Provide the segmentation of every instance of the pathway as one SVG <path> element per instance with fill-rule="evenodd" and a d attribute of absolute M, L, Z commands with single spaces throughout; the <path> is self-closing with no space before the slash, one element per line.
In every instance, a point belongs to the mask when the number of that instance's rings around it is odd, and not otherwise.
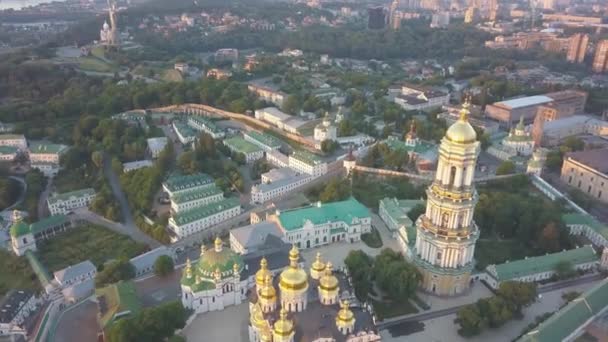
<path fill-rule="evenodd" d="M 38 200 L 38 219 L 41 219 L 45 217 L 49 214 L 48 209 L 47 200 L 51 192 L 53 182 L 53 178 L 49 177 L 46 185 Z"/>
<path fill-rule="evenodd" d="M 112 169 L 111 159 L 108 155 L 104 155 L 103 162 L 103 169 L 104 173 L 110 184 L 111 189 L 120 206 L 121 211 L 123 220 L 126 226 L 134 226 L 134 220 L 128 202 L 127 198 L 123 191 L 121 187 L 120 182 L 118 177 Z"/>

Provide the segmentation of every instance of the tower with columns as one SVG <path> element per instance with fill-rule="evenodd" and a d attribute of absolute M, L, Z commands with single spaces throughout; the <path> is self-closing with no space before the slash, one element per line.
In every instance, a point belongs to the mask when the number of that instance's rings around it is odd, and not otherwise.
<path fill-rule="evenodd" d="M 416 242 L 411 258 L 423 275 L 422 288 L 427 292 L 439 295 L 458 295 L 468 288 L 472 269 L 475 244 L 479 236 L 479 231 L 473 220 L 474 211 L 478 198 L 473 182 L 477 159 L 480 149 L 475 131 L 468 121 L 469 109 L 469 102 L 466 101 L 461 111 L 459 120 L 449 127 L 440 145 L 437 172 L 434 180 L 427 190 L 427 203 L 426 212 L 417 219 L 416 224 L 417 229 Z"/>

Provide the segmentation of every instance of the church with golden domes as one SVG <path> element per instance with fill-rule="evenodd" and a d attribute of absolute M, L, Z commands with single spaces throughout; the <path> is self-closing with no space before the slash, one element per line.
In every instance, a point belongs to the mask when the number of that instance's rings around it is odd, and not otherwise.
<path fill-rule="evenodd" d="M 450 126 L 440 144 L 437 168 L 434 180 L 427 190 L 427 204 L 425 213 L 416 220 L 416 239 L 411 251 L 411 260 L 423 274 L 422 289 L 430 293 L 441 295 L 459 295 L 469 288 L 475 245 L 480 232 L 473 219 L 475 206 L 478 200 L 478 195 L 473 183 L 477 160 L 480 150 L 480 144 L 477 140 L 476 132 L 468 121 L 469 109 L 469 102 L 466 101 L 461 111 L 459 120 Z"/>
<path fill-rule="evenodd" d="M 351 305 L 349 299 L 354 298 L 353 291 L 348 291 L 349 285 L 342 275 L 334 272 L 332 264 L 323 262 L 319 253 L 308 272 L 300 265 L 300 254 L 295 244 L 289 253 L 289 265 L 274 280 L 262 260 L 259 270 L 256 274 L 256 285 L 249 295 L 249 308 L 250 312 L 248 329 L 250 342 L 289 342 L 300 341 L 307 342 L 338 341 L 361 342 L 382 340 L 375 328 L 371 314 L 358 305 Z"/>

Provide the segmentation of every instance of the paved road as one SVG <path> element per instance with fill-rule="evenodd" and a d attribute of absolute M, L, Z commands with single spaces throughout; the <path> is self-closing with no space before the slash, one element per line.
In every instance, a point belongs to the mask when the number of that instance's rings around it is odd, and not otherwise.
<path fill-rule="evenodd" d="M 122 190 L 118 176 L 115 173 L 112 169 L 111 163 L 111 159 L 108 155 L 104 155 L 103 169 L 105 177 L 107 178 L 115 198 L 118 200 L 120 207 L 124 224 L 128 227 L 132 227 L 137 229 L 134 224 L 134 220 L 129 206 L 128 201 L 126 196 Z"/>
<path fill-rule="evenodd" d="M 463 307 L 470 304 L 465 304 L 431 312 L 414 315 L 411 315 L 403 318 L 399 318 L 389 321 L 382 322 L 377 324 L 378 329 L 386 329 L 404 323 L 425 321 L 428 320 L 453 314 L 459 311 Z M 604 279 L 602 274 L 597 274 L 589 277 L 574 279 L 541 287 L 538 289 L 538 293 L 540 294 L 574 286 Z"/>
<path fill-rule="evenodd" d="M 53 184 L 53 178 L 49 177 L 45 188 L 39 197 L 38 208 L 37 207 L 38 213 L 38 219 L 41 219 L 49 215 L 47 200 L 51 192 Z"/>
<path fill-rule="evenodd" d="M 125 224 L 111 221 L 97 214 L 90 211 L 86 208 L 82 208 L 74 211 L 74 218 L 82 220 L 98 225 L 103 226 L 111 230 L 121 234 L 130 236 L 134 240 L 146 244 L 152 249 L 160 246 L 161 244 L 156 240 L 144 233 L 135 226 L 126 226 Z"/>

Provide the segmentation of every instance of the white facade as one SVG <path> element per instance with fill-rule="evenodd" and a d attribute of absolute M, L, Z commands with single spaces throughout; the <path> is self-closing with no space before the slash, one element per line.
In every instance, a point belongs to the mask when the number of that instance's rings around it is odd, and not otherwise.
<path fill-rule="evenodd" d="M 153 165 L 152 161 L 148 160 L 139 160 L 141 161 L 136 161 L 125 163 L 123 165 L 123 172 L 125 173 L 139 169 L 153 166 Z"/>
<path fill-rule="evenodd" d="M 93 189 L 86 189 L 68 193 L 60 194 L 50 197 L 47 200 L 49 211 L 51 215 L 66 214 L 75 209 L 86 207 L 92 202 L 96 195 Z"/>
<path fill-rule="evenodd" d="M 361 234 L 369 233 L 371 230 L 371 217 L 360 219 L 354 218 L 352 223 L 341 221 L 336 221 L 319 224 L 315 224 L 309 220 L 305 221 L 300 229 L 292 230 L 284 230 L 285 235 L 284 240 L 297 246 L 302 249 L 312 248 L 340 241 L 346 241 L 351 243 L 360 241 Z"/>
<path fill-rule="evenodd" d="M 266 160 L 271 164 L 275 166 L 280 168 L 289 166 L 289 157 L 286 155 L 280 152 L 275 150 L 276 151 L 270 151 L 266 153 Z"/>
<path fill-rule="evenodd" d="M 301 174 L 287 177 L 268 183 L 264 183 L 252 186 L 251 193 L 251 203 L 263 203 L 293 191 L 313 180 L 313 178 L 306 174 Z"/>
<path fill-rule="evenodd" d="M 255 118 L 261 120 L 278 127 L 281 128 L 282 122 L 291 118 L 292 116 L 283 112 L 277 108 L 273 107 L 269 107 L 261 109 L 255 110 Z"/>
<path fill-rule="evenodd" d="M 326 140 L 337 140 L 337 129 L 327 117 L 323 122 L 315 127 L 313 134 L 316 141 L 322 142 Z"/>
<path fill-rule="evenodd" d="M 319 161 L 312 161 L 301 158 L 292 154 L 289 157 L 289 167 L 303 173 L 306 173 L 316 178 L 327 173 L 328 171 L 327 167 L 327 163 Z"/>
<path fill-rule="evenodd" d="M 27 141 L 24 135 L 10 134 L 3 134 L 1 135 L 0 136 L 0 146 L 11 146 L 19 148 L 21 150 L 26 150 L 27 148 Z"/>
<path fill-rule="evenodd" d="M 189 210 L 222 200 L 224 197 L 222 192 L 217 193 L 213 193 L 208 196 L 201 197 L 195 198 L 189 201 L 179 202 L 175 201 L 174 197 L 171 198 L 171 210 L 176 213 L 184 211 Z"/>
<path fill-rule="evenodd" d="M 173 216 L 169 220 L 169 226 L 179 238 L 186 237 L 204 230 L 212 226 L 220 223 L 238 215 L 241 214 L 241 208 L 238 204 L 235 206 L 226 208 L 223 210 L 197 220 L 180 225 L 175 220 Z"/>
<path fill-rule="evenodd" d="M 210 123 L 206 121 L 208 119 L 202 120 L 199 118 L 194 117 L 190 117 L 188 120 L 188 125 L 197 130 L 202 131 L 210 135 L 214 139 L 222 139 L 225 137 L 225 133 L 215 127 L 213 123 Z"/>

